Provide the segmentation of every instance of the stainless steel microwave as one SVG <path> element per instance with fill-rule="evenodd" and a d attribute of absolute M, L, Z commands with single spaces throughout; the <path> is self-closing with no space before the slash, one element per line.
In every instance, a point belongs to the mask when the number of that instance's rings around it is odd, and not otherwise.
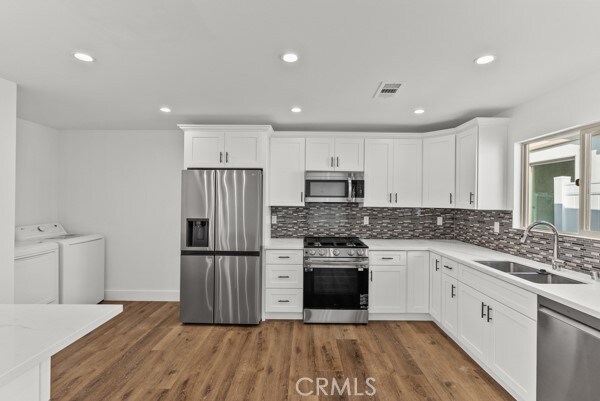
<path fill-rule="evenodd" d="M 364 172 L 333 172 L 311 171 L 305 173 L 305 202 L 347 203 L 364 203 Z"/>

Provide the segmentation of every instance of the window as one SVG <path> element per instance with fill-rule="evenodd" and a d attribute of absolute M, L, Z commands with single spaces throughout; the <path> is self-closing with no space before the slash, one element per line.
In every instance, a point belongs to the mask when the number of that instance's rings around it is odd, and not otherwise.
<path fill-rule="evenodd" d="M 536 220 L 543 220 L 553 223 L 560 232 L 572 234 L 600 236 L 600 128 L 596 126 L 580 130 L 563 133 L 524 144 L 523 170 L 522 213 L 523 227 Z"/>

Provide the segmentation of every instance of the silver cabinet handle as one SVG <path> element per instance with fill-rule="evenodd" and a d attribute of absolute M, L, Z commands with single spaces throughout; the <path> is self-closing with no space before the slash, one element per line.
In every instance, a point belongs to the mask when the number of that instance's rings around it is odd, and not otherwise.
<path fill-rule="evenodd" d="M 229 163 L 229 159 L 228 152 L 226 152 L 226 163 Z"/>
<path fill-rule="evenodd" d="M 473 204 L 474 202 L 474 193 L 470 192 L 469 195 L 469 204 Z"/>
<path fill-rule="evenodd" d="M 453 197 L 451 192 L 449 195 L 450 200 L 450 204 L 454 203 L 453 202 Z"/>
<path fill-rule="evenodd" d="M 291 301 L 287 300 L 278 300 L 279 303 L 288 303 Z"/>
<path fill-rule="evenodd" d="M 286 279 L 291 277 L 288 275 L 283 275 L 283 276 L 281 275 L 279 276 L 278 277 L 278 278 L 282 278 L 283 279 L 285 278 Z"/>
<path fill-rule="evenodd" d="M 454 291 L 455 291 L 456 287 L 453 285 L 451 285 L 451 298 L 454 298 L 456 295 Z"/>
<path fill-rule="evenodd" d="M 337 167 L 339 167 L 339 157 L 335 158 L 337 159 Z"/>
<path fill-rule="evenodd" d="M 222 163 L 223 161 L 223 152 L 219 152 L 220 156 L 219 157 L 219 163 Z"/>
<path fill-rule="evenodd" d="M 398 193 L 395 193 L 395 203 L 398 203 Z"/>
<path fill-rule="evenodd" d="M 334 167 L 334 158 L 332 155 L 331 160 L 331 167 Z"/>

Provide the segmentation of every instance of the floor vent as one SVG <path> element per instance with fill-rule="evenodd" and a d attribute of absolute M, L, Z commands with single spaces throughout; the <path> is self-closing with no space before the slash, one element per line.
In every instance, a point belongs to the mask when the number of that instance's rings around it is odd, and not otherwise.
<path fill-rule="evenodd" d="M 400 88 L 402 84 L 400 83 L 389 83 L 381 82 L 378 87 L 373 97 L 376 98 L 388 98 L 393 96 L 397 93 Z"/>

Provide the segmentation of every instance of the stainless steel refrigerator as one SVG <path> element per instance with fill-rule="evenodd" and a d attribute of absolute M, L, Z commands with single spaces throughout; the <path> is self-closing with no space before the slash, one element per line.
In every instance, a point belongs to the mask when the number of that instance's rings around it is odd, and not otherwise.
<path fill-rule="evenodd" d="M 180 320 L 184 323 L 249 324 L 258 324 L 261 319 L 261 256 L 262 234 L 262 170 L 185 170 L 182 174 L 181 264 Z"/>

